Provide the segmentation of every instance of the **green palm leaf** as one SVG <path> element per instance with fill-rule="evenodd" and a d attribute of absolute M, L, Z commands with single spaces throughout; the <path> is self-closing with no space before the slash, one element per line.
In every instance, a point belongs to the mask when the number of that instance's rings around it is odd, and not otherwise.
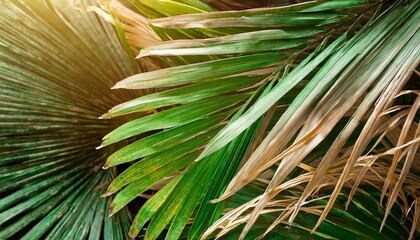
<path fill-rule="evenodd" d="M 420 55 L 419 12 L 420 4 L 416 1 L 356 0 L 274 1 L 178 0 L 116 0 L 63 2 L 57 0 L 29 1 L 2 2 L 0 13 L 0 193 L 0 239 L 124 239 L 129 238 L 164 239 L 415 239 L 419 236 L 418 221 L 420 214 L 418 149 L 420 132 L 418 111 L 420 104 L 417 67 Z"/>
<path fill-rule="evenodd" d="M 261 73 L 261 82 L 253 88 L 246 88 L 251 95 L 241 108 L 223 110 L 237 112 L 229 122 L 207 145 L 196 161 L 191 162 L 200 150 L 198 144 L 192 154 L 179 161 L 189 165 L 182 171 L 167 167 L 170 183 L 148 201 L 139 212 L 130 231 L 132 238 L 140 233 L 144 225 L 150 220 L 144 236 L 148 239 L 157 239 L 167 227 L 166 238 L 175 239 L 181 236 L 186 225 L 189 239 L 201 238 L 204 230 L 214 223 L 204 236 L 209 236 L 217 227 L 222 228 L 221 237 L 244 222 L 241 214 L 232 216 L 225 212 L 226 199 L 254 180 L 284 157 L 279 168 L 267 181 L 271 181 L 265 192 L 269 193 L 289 177 L 301 161 L 305 161 L 307 155 L 326 138 L 331 143 L 337 135 L 330 132 L 338 122 L 345 125 L 343 116 L 361 95 L 354 95 L 350 104 L 339 111 L 338 106 L 357 89 L 365 89 L 372 84 L 377 87 L 367 97 L 366 101 L 372 101 L 378 97 L 389 78 L 384 77 L 376 82 L 376 77 L 366 82 L 364 74 L 373 72 L 378 66 L 374 64 L 365 70 L 359 66 L 368 66 L 361 59 L 366 56 L 366 63 L 377 56 L 378 64 L 393 45 L 406 46 L 411 55 L 401 48 L 394 53 L 399 53 L 391 63 L 400 64 L 399 56 L 408 58 L 415 65 L 416 47 L 416 29 L 414 10 L 419 6 L 412 4 L 406 9 L 405 3 L 399 3 L 378 19 L 374 17 L 356 36 L 352 34 L 363 14 L 376 8 L 380 2 L 372 1 L 316 1 L 295 5 L 237 11 L 220 12 L 180 11 L 164 11 L 159 15 L 155 10 L 162 4 L 168 7 L 175 3 L 171 1 L 158 1 L 154 3 L 139 0 L 133 4 L 146 16 L 155 19 L 150 22 L 163 40 L 175 39 L 142 48 L 139 57 L 167 56 L 166 61 L 171 67 L 137 75 L 117 83 L 116 88 L 137 89 L 167 87 L 189 84 L 205 84 L 209 81 L 216 81 L 221 85 L 227 86 L 233 74 L 247 75 L 254 72 Z M 122 190 L 113 201 L 113 206 L 123 206 L 136 196 L 143 193 L 154 184 L 164 179 L 163 168 L 154 173 L 130 180 L 126 178 L 124 185 L 133 182 Z M 111 110 L 106 116 L 120 109 L 147 109 L 143 99 L 153 99 L 153 104 L 182 104 L 175 95 L 193 89 L 195 85 L 189 85 L 147 96 L 122 104 Z M 256 196 L 255 205 L 243 202 L 239 209 L 248 209 L 247 222 L 240 237 L 244 238 L 278 193 Z M 303 198 L 295 197 L 281 212 L 295 220 L 301 203 L 316 190 L 312 189 L 295 194 L 303 194 Z M 342 95 L 331 95 L 331 99 L 344 98 L 337 104 L 328 103 L 318 110 L 315 103 L 332 87 L 346 89 Z M 141 158 L 140 149 L 139 161 L 120 176 L 135 176 L 142 166 L 147 167 L 153 156 Z M 188 141 L 161 151 L 183 156 L 194 149 L 183 147 Z M 146 116 L 125 125 L 128 132 L 135 128 L 136 122 L 169 111 L 176 113 L 181 106 Z M 327 112 L 342 114 L 332 123 L 329 115 L 316 117 L 305 125 L 304 117 Z M 325 212 L 316 212 L 315 216 L 321 216 L 319 224 L 325 217 L 337 196 L 334 191 L 329 202 L 324 200 L 320 206 L 329 206 Z M 317 171 L 303 182 L 313 184 L 318 175 L 326 171 L 328 165 L 315 165 Z M 394 33 L 404 23 L 403 29 L 412 28 L 400 42 L 386 39 L 392 34 L 403 35 L 403 31 Z M 270 125 L 274 127 L 259 147 L 255 147 L 264 135 L 265 128 Z M 313 53 L 302 60 L 313 43 L 318 43 L 325 39 Z M 349 165 L 345 164 L 336 170 L 344 180 Z M 265 61 L 271 61 L 269 57 L 280 52 L 284 58 L 275 58 L 267 66 Z M 281 218 L 265 228 L 273 229 L 286 218 Z M 112 133 L 128 137 L 135 135 L 121 132 L 119 128 Z M 341 189 L 342 180 L 328 183 Z M 356 227 L 348 231 L 361 238 Z M 185 107 L 200 104 L 200 101 L 190 101 Z M 382 70 L 395 68 L 382 62 Z M 325 234 L 321 230 L 316 237 L 323 238 L 332 233 Z M 274 126 L 268 122 L 272 116 L 279 116 L 270 121 L 279 121 Z M 235 175 L 243 160 L 248 160 L 239 172 Z M 330 154 L 327 146 L 319 156 Z M 307 231 L 314 225 L 306 225 L 299 227 Z M 344 76 L 351 76 L 353 80 L 346 82 Z M 219 199 L 215 205 L 208 202 L 213 199 Z M 169 62 L 170 56 L 175 56 L 176 61 Z M 208 35 L 204 40 L 196 34 Z M 291 64 L 292 60 L 300 64 L 295 67 Z M 276 114 L 266 114 L 271 108 Z M 364 116 L 356 111 L 354 117 Z M 336 38 L 334 42 L 328 44 L 330 38 Z M 343 33 L 340 37 L 336 37 L 337 31 Z M 224 97 L 213 96 L 215 101 Z M 185 116 L 183 112 L 179 110 L 179 116 Z M 293 204 L 299 207 L 293 212 Z M 254 147 L 255 151 L 244 154 Z M 350 200 L 354 194 L 353 190 L 349 195 Z M 275 145 L 267 145 L 271 142 L 277 141 Z M 158 97 L 169 96 L 168 100 Z M 205 55 L 212 55 L 209 61 Z M 341 139 L 337 144 L 347 142 Z M 157 176 L 155 181 L 147 182 Z M 107 144 L 107 135 L 103 144 Z M 413 66 L 408 64 L 406 70 Z M 319 179 L 314 186 L 321 183 Z M 217 221 L 222 214 L 226 215 Z M 351 133 L 356 134 L 353 127 Z M 133 146 L 132 155 L 136 151 Z"/>

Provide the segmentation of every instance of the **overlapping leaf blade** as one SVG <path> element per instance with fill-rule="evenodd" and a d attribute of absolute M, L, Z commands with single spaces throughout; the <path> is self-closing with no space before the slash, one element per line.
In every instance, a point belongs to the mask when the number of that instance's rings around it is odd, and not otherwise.
<path fill-rule="evenodd" d="M 161 126 L 136 132 L 128 132 L 149 118 L 170 110 L 182 117 L 184 113 L 180 109 L 201 103 L 194 100 L 185 105 L 162 111 L 157 108 L 180 104 L 186 104 L 177 95 L 213 81 L 225 85 L 233 74 L 245 74 L 250 71 L 260 72 L 263 86 L 266 81 L 271 81 L 277 85 L 261 97 L 241 116 L 216 135 L 198 159 L 203 160 L 189 165 L 179 174 L 169 167 L 168 173 L 162 170 L 162 175 L 149 173 L 151 181 L 142 178 L 129 180 L 123 185 L 130 184 L 118 194 L 113 203 L 117 210 L 165 177 L 176 177 L 147 202 L 139 212 L 130 231 L 132 237 L 136 236 L 149 219 L 150 221 L 144 236 L 148 239 L 157 239 L 168 225 L 167 239 L 177 239 L 189 223 L 190 216 L 195 216 L 196 222 L 186 230 L 191 238 L 201 238 L 204 230 L 222 214 L 224 203 L 214 205 L 208 204 L 209 200 L 219 197 L 224 187 L 236 171 L 247 148 L 239 148 L 238 155 L 233 154 L 233 149 L 242 143 L 235 141 L 270 109 L 279 110 L 282 122 L 298 120 L 285 137 L 285 144 L 276 151 L 281 151 L 296 134 L 304 122 L 303 112 L 312 108 L 320 97 L 333 85 L 334 81 L 323 80 L 323 76 L 333 77 L 344 72 L 347 65 L 342 62 L 353 60 L 361 50 L 370 51 L 366 46 L 373 46 L 380 41 L 380 31 L 371 34 L 372 39 L 366 41 L 365 47 L 361 46 L 353 54 L 344 59 L 337 57 L 330 61 L 342 66 L 332 71 L 322 70 L 316 73 L 329 57 L 341 51 L 351 51 L 345 48 L 352 44 L 343 45 L 347 40 L 347 33 L 328 46 L 328 37 L 333 38 L 334 27 L 339 27 L 344 23 L 350 27 L 357 17 L 376 6 L 380 1 L 315 1 L 289 6 L 236 11 L 203 13 L 210 10 L 203 8 L 197 11 L 202 13 L 192 14 L 195 10 L 185 8 L 186 13 L 177 8 L 183 4 L 194 5 L 194 1 L 182 2 L 177 5 L 171 1 L 159 1 L 152 3 L 148 1 L 138 0 L 133 3 L 143 14 L 151 18 L 168 16 L 172 17 L 156 19 L 151 21 L 157 34 L 164 40 L 181 39 L 152 45 L 141 51 L 140 57 L 151 56 L 176 56 L 174 60 L 170 58 L 163 58 L 171 67 L 137 75 L 117 83 L 116 88 L 143 89 L 149 88 L 183 86 L 177 89 L 166 90 L 122 104 L 111 110 L 105 117 L 112 117 L 136 111 L 146 111 L 155 108 L 158 112 L 125 125 L 117 131 L 106 136 L 102 146 L 152 130 L 175 127 L 169 131 L 180 130 L 192 123 L 187 122 L 176 125 Z M 161 147 L 147 156 L 146 143 L 154 145 L 151 141 L 159 138 L 164 131 L 141 140 L 114 155 L 123 158 L 125 153 L 132 155 L 122 162 L 144 157 L 132 166 L 138 168 L 160 151 L 166 152 L 170 150 Z M 332 223 L 337 229 L 336 236 L 328 228 L 316 233 L 316 238 L 347 235 L 373 237 L 356 231 L 358 227 L 362 227 L 356 220 L 346 227 Z M 308 45 L 327 37 L 318 49 L 289 73 L 287 72 L 289 60 L 300 61 L 301 56 L 297 57 Z M 261 168 L 252 178 L 248 178 L 246 173 L 240 172 L 241 176 L 246 179 L 242 184 L 248 183 L 277 161 L 273 160 Z M 303 208 L 311 214 L 320 215 L 316 209 L 327 202 L 323 200 L 322 205 Z M 154 7 L 173 4 L 174 8 L 159 13 Z M 230 153 L 238 157 L 231 165 L 219 159 L 229 159 Z M 272 225 L 265 226 L 273 231 L 282 221 L 274 218 Z M 254 97 L 260 94 L 256 85 L 247 92 Z M 249 218 L 251 223 L 257 218 L 264 206 L 262 202 L 262 208 Z M 285 77 L 280 79 L 280 69 L 286 66 Z M 292 154 L 304 145 L 291 148 L 287 154 Z M 223 111 L 238 111 L 227 104 L 228 108 L 219 108 Z M 307 233 L 310 226 L 297 225 Z M 222 97 L 214 95 L 213 100 L 223 102 Z M 275 126 L 274 135 L 278 134 L 281 124 Z M 183 150 L 176 149 L 176 154 L 183 156 Z M 315 75 L 318 81 L 306 82 Z M 250 224 L 244 228 L 244 234 L 250 230 Z M 108 141 L 111 135 L 118 136 L 114 140 Z M 135 146 L 141 146 L 145 150 L 135 150 Z M 276 103 L 285 104 L 276 109 Z M 249 65 L 243 61 L 253 59 Z M 295 95 L 291 100 L 284 97 Z M 273 65 L 273 69 L 262 69 Z M 130 110 L 118 112 L 120 108 Z M 145 101 L 152 101 L 149 107 Z M 231 98 L 237 93 L 230 92 Z M 311 225 L 316 218 L 311 217 Z M 294 154 L 300 159 L 303 155 Z M 328 133 L 319 135 L 324 138 Z M 249 98 L 247 104 L 255 98 Z M 231 195 L 229 192 L 223 199 Z M 263 149 L 268 146 L 263 143 Z M 293 104 L 287 109 L 292 100 Z M 209 116 L 215 113 L 210 111 Z M 192 194 L 186 195 L 189 190 Z"/>

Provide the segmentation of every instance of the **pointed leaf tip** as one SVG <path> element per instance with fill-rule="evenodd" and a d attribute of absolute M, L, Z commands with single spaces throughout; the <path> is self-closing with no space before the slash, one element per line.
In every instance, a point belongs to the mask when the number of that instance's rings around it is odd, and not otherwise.
<path fill-rule="evenodd" d="M 205 156 L 205 154 L 204 156 L 202 152 L 194 161 L 194 162 L 198 162 L 202 160 Z"/>
<path fill-rule="evenodd" d="M 115 214 L 114 209 L 112 206 L 112 203 L 110 207 L 109 205 L 109 213 L 108 217 L 111 217 Z"/>
<path fill-rule="evenodd" d="M 149 56 L 149 51 L 147 51 L 141 50 L 137 56 L 136 55 L 136 59 L 139 59 L 143 57 Z"/>
<path fill-rule="evenodd" d="M 107 113 L 103 114 L 103 115 L 98 118 L 100 119 L 109 119 L 110 117 L 109 118 L 109 113 Z"/>
<path fill-rule="evenodd" d="M 109 196 L 115 193 L 116 192 L 106 192 L 102 194 L 101 193 L 100 198 L 104 198 Z"/>
<path fill-rule="evenodd" d="M 223 201 L 230 197 L 230 195 L 222 195 L 220 198 L 214 199 L 210 201 L 211 204 L 215 204 Z"/>

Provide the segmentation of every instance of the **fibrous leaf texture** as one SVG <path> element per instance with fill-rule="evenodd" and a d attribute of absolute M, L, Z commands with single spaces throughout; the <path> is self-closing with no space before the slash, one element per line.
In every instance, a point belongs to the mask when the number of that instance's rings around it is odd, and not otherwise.
<path fill-rule="evenodd" d="M 419 239 L 420 196 L 419 125 L 420 91 L 418 65 L 420 57 L 420 3 L 416 1 L 357 0 L 271 1 L 180 0 L 78 1 L 36 0 L 0 1 L 0 182 L 0 239 L 215 239 Z"/>

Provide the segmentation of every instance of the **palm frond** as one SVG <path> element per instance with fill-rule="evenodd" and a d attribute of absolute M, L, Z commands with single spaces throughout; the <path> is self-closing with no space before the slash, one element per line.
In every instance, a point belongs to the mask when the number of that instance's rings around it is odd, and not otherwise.
<path fill-rule="evenodd" d="M 128 93 L 116 92 L 110 95 L 109 88 L 118 80 L 136 73 L 137 66 L 132 63 L 122 48 L 115 31 L 106 23 L 92 13 L 87 13 L 85 8 L 96 3 L 89 1 L 67 2 L 66 1 L 2 1 L 0 16 L 0 102 L 0 167 L 1 191 L 0 206 L 0 239 L 126 239 L 131 217 L 126 208 L 114 218 L 108 218 L 108 201 L 99 197 L 108 183 L 112 178 L 111 173 L 99 170 L 108 154 L 108 150 L 95 151 L 95 147 L 100 143 L 100 136 L 113 128 L 113 122 L 98 120 L 98 116 L 110 106 L 122 101 L 130 99 L 140 93 Z"/>
<path fill-rule="evenodd" d="M 420 99 L 417 69 L 420 53 L 420 2 L 407 0 L 390 1 L 382 0 L 248 1 L 202 0 L 102 0 L 97 4 L 89 0 L 66 2 L 56 0 L 0 1 L 0 84 L 0 125 L 0 239 L 124 239 L 129 238 L 164 239 L 253 239 L 272 238 L 299 239 L 414 239 L 419 237 L 419 117 Z"/>
<path fill-rule="evenodd" d="M 378 7 L 379 1 L 318 1 L 286 6 L 236 11 L 219 12 L 197 5 L 192 1 L 176 3 L 172 1 L 138 1 L 133 2 L 143 15 L 155 19 L 150 22 L 163 41 L 140 50 L 140 57 L 158 56 L 172 67 L 135 75 L 117 83 L 114 88 L 140 89 L 163 88 L 161 92 L 141 97 L 114 107 L 103 117 L 110 118 L 136 112 L 144 113 L 151 110 L 156 112 L 123 125 L 104 137 L 103 146 L 134 137 L 136 141 L 114 153 L 108 160 L 106 167 L 132 161 L 136 161 L 111 184 L 106 195 L 118 192 L 111 205 L 113 214 L 155 185 L 166 179 L 167 185 L 149 199 L 137 214 L 129 233 L 134 238 L 148 222 L 144 238 L 156 239 L 168 228 L 166 238 L 177 239 L 188 224 L 188 238 L 207 238 L 217 227 L 222 228 L 220 237 L 247 221 L 240 238 L 245 237 L 260 216 L 269 213 L 275 197 L 283 190 L 282 183 L 299 165 L 312 173 L 298 176 L 293 187 L 298 187 L 304 183 L 313 184 L 314 179 L 328 171 L 330 164 L 339 159 L 331 174 L 335 174 L 329 182 L 322 178 L 313 185 L 333 188 L 354 178 L 353 174 L 344 174 L 352 157 L 329 156 L 328 147 L 324 147 L 323 157 L 328 157 L 329 165 L 322 162 L 312 167 L 301 163 L 309 153 L 325 139 L 331 141 L 338 136 L 330 133 L 339 122 L 344 125 L 343 130 L 353 134 L 358 124 L 347 128 L 344 117 L 350 122 L 366 120 L 365 116 L 371 105 L 386 88 L 399 69 L 404 73 L 416 66 L 416 26 L 413 22 L 415 4 L 405 9 L 405 3 L 396 4 L 385 15 L 371 21 L 352 38 L 352 32 L 363 14 Z M 294 197 L 274 212 L 284 212 L 267 227 L 270 231 L 289 217 L 292 223 L 299 211 L 320 216 L 319 224 L 324 220 L 337 195 L 336 191 L 330 193 L 331 199 L 319 198 L 323 204 L 312 206 L 300 206 L 320 188 L 308 190 L 299 188 Z M 271 179 L 266 192 L 240 207 L 238 212 L 227 213 L 218 221 L 230 197 L 279 161 L 279 169 Z M 266 138 L 253 154 L 249 150 L 258 146 L 272 113 L 264 117 L 269 109 L 276 110 L 278 105 L 283 106 L 277 124 L 271 129 Z M 348 195 L 350 200 L 361 182 L 371 184 L 365 177 L 366 167 Z M 399 23 L 412 29 L 399 43 L 391 34 L 405 35 Z M 304 53 L 322 40 L 316 50 L 302 61 Z M 249 84 L 230 89 L 231 80 L 238 84 L 250 80 Z M 393 49 L 395 54 L 381 62 L 388 49 Z M 367 80 L 366 74 L 376 68 L 382 69 Z M 329 39 L 351 27 L 330 45 Z M 208 128 L 203 119 L 219 121 L 210 124 L 218 127 Z M 239 165 L 251 154 L 250 158 L 236 175 Z M 362 103 L 361 108 L 350 111 L 356 103 Z M 333 144 L 345 144 L 349 136 Z M 356 170 L 368 160 L 361 158 Z M 407 65 L 402 64 L 401 58 L 410 59 Z M 400 81 L 400 91 L 408 80 Z M 210 200 L 219 198 L 218 203 L 210 204 Z M 154 145 L 153 149 L 147 150 L 147 143 Z M 215 223 L 203 236 L 203 230 Z M 319 238 L 327 237 L 321 232 L 317 232 Z M 151 142 L 168 142 L 168 146 Z M 366 62 L 376 60 L 369 68 Z M 155 10 L 165 6 L 165 10 L 161 12 Z M 295 68 L 291 61 L 300 62 Z M 327 211 L 319 210 L 327 204 Z M 346 107 L 337 107 L 347 101 Z M 308 230 L 311 226 L 305 225 L 302 229 Z M 217 86 L 223 86 L 224 91 L 218 90 Z M 414 139 L 407 147 L 417 143 Z M 141 136 L 153 130 L 157 132 Z M 181 4 L 190 6 L 181 9 Z M 311 121 L 303 121 L 309 116 Z M 244 219 L 245 208 L 248 215 Z M 341 151 L 344 145 L 336 148 Z M 385 76 L 377 75 L 383 71 Z"/>

